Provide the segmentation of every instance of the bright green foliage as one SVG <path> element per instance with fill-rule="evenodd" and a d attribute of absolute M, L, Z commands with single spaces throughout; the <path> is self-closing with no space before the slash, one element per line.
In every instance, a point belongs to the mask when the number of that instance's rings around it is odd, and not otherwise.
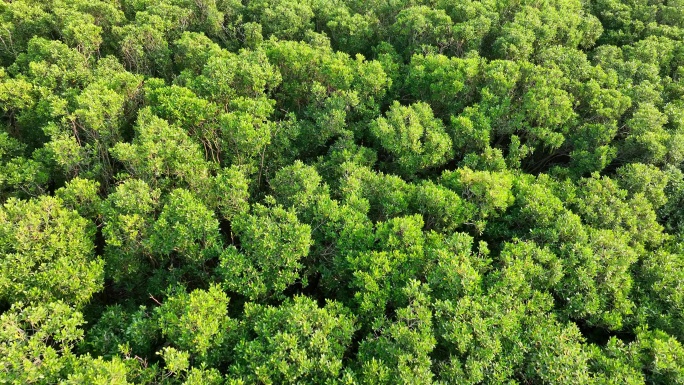
<path fill-rule="evenodd" d="M 656 167 L 637 163 L 632 163 L 620 168 L 617 172 L 620 186 L 631 194 L 643 194 L 645 197 L 654 208 L 658 208 L 667 203 L 668 199 L 664 192 L 668 182 L 668 175 Z"/>
<path fill-rule="evenodd" d="M 611 337 L 603 350 L 594 345 L 592 351 L 591 367 L 599 374 L 595 377 L 595 383 L 608 385 L 617 384 L 642 385 L 645 384 L 644 374 L 638 369 L 640 366 L 638 353 L 635 344 L 627 345 L 619 339 L 615 337 Z"/>
<path fill-rule="evenodd" d="M 86 383 L 96 385 L 128 385 L 132 383 L 127 381 L 128 372 L 128 367 L 124 361 L 117 357 L 110 361 L 106 361 L 101 358 L 94 359 L 89 356 L 82 356 L 74 365 L 74 372 L 69 374 L 66 381 L 59 382 L 60 384 L 71 385 L 82 384 Z"/>
<path fill-rule="evenodd" d="M 566 300 L 565 310 L 574 317 L 585 318 L 592 324 L 600 324 L 612 329 L 619 329 L 622 325 L 622 320 L 633 312 L 633 304 L 629 297 L 632 284 L 631 276 L 627 273 L 638 259 L 638 254 L 633 248 L 629 247 L 627 238 L 624 234 L 610 230 L 592 230 L 588 234 L 584 244 L 567 245 L 563 254 L 567 253 L 566 266 L 566 277 L 561 285 L 560 294 Z"/>
<path fill-rule="evenodd" d="M 467 234 L 458 232 L 445 236 L 433 232 L 428 234 L 428 245 L 426 253 L 431 260 L 431 264 L 427 270 L 426 278 L 435 298 L 458 298 L 467 294 L 481 293 L 484 273 L 488 270 L 491 261 L 488 257 L 489 253 L 486 243 L 481 242 L 476 253 L 473 249 L 473 238 Z"/>
<path fill-rule="evenodd" d="M 221 253 L 222 246 L 216 214 L 205 205 L 199 197 L 184 189 L 175 189 L 160 199 L 160 190 L 153 190 L 143 181 L 131 179 L 119 186 L 115 192 L 109 195 L 103 206 L 104 222 L 105 253 L 108 263 L 107 275 L 117 283 L 130 290 L 141 284 L 151 285 L 156 293 L 162 290 L 169 275 L 164 273 L 164 268 L 175 270 L 177 274 L 189 274 L 197 279 L 197 275 L 205 277 L 210 272 L 205 262 Z M 147 281 L 146 274 L 156 274 L 163 282 Z M 241 199 L 239 196 L 225 198 Z"/>
<path fill-rule="evenodd" d="M 154 116 L 149 109 L 142 109 L 139 114 L 136 129 L 137 134 L 133 143 L 127 143 L 119 142 L 112 150 L 113 156 L 124 164 L 132 177 L 140 179 L 146 182 L 154 188 L 169 188 L 173 186 L 188 186 L 192 188 L 198 188 L 208 177 L 208 167 L 197 144 L 191 141 L 186 132 L 179 127 L 169 125 L 166 121 Z"/>
<path fill-rule="evenodd" d="M 458 265 L 462 272 L 460 298 L 448 296 L 436 302 L 437 328 L 449 355 L 449 360 L 445 362 L 440 374 L 446 381 L 459 383 L 504 382 L 514 377 L 516 372 L 522 372 L 520 367 L 526 360 L 526 355 L 539 349 L 539 344 L 530 346 L 530 328 L 549 316 L 546 313 L 552 305 L 550 296 L 533 288 L 548 288 L 557 283 L 562 275 L 560 261 L 547 249 L 541 249 L 533 243 L 506 243 L 501 254 L 502 269 L 494 272 L 483 280 L 478 279 L 477 266 Z M 553 322 L 546 321 L 545 327 L 551 329 L 556 327 Z"/>
<path fill-rule="evenodd" d="M 44 191 L 44 186 L 48 179 L 45 167 L 39 162 L 32 159 L 28 159 L 21 155 L 24 150 L 24 146 L 6 133 L 0 131 L 0 198 L 6 198 L 13 195 L 21 197 L 25 195 L 33 195 Z"/>
<path fill-rule="evenodd" d="M 200 290 L 195 290 L 188 294 L 184 291 L 173 294 L 166 299 L 162 305 L 155 310 L 158 324 L 164 336 L 172 343 L 181 349 L 192 353 L 197 356 L 199 360 L 204 362 L 220 359 L 221 347 L 229 334 L 234 323 L 227 315 L 229 298 L 217 285 L 212 285 L 208 291 Z"/>
<path fill-rule="evenodd" d="M 2 102 L 2 109 L 3 113 L 16 113 L 33 105 L 34 101 L 32 96 L 33 87 L 31 83 L 23 79 L 17 79 L 9 78 L 4 68 L 0 69 L 0 80 L 3 80 L 0 84 L 0 99 Z"/>
<path fill-rule="evenodd" d="M 247 97 L 256 98 L 264 95 L 278 86 L 281 81 L 281 76 L 277 68 L 272 65 L 263 50 L 242 50 L 238 54 L 222 51 L 215 55 L 211 56 L 203 67 L 201 74 L 193 82 L 193 87 L 197 89 L 199 94 L 204 95 L 221 106 L 228 107 L 232 99 L 239 97 Z"/>
<path fill-rule="evenodd" d="M 357 209 L 361 210 L 362 206 L 369 205 L 361 211 L 367 211 L 370 218 L 377 220 L 382 220 L 406 213 L 410 203 L 413 186 L 407 183 L 398 176 L 390 174 L 376 173 L 365 167 L 360 167 L 354 163 L 344 163 L 342 167 L 345 173 L 340 182 L 340 189 L 346 201 L 357 205 Z"/>
<path fill-rule="evenodd" d="M 83 330 L 79 328 L 84 324 L 83 315 L 62 302 L 52 302 L 41 305 L 27 306 L 18 301 L 12 308 L 0 315 L 0 362 L 2 366 L 1 374 L 4 382 L 11 384 L 25 384 L 29 383 L 46 384 L 58 382 L 64 373 L 68 373 L 70 366 L 76 363 L 77 358 L 73 351 L 76 343 L 83 337 Z"/>
<path fill-rule="evenodd" d="M 607 144 L 616 136 L 617 128 L 614 123 L 606 125 L 602 124 L 589 124 L 578 128 L 578 135 L 572 138 L 575 148 L 571 153 L 577 174 L 581 175 L 592 172 L 597 172 L 606 168 L 617 156 L 617 149 Z"/>
<path fill-rule="evenodd" d="M 456 192 L 471 205 L 467 208 L 475 212 L 476 226 L 481 232 L 486 222 L 484 221 L 491 216 L 496 217 L 500 213 L 506 210 L 514 201 L 514 197 L 511 191 L 513 180 L 512 174 L 504 172 L 474 171 L 466 167 L 454 172 L 445 171 L 440 178 L 443 185 Z"/>
<path fill-rule="evenodd" d="M 636 310 L 639 316 L 644 318 L 649 324 L 666 331 L 679 338 L 682 336 L 684 317 L 682 311 L 684 307 L 684 297 L 681 288 L 684 275 L 684 259 L 682 255 L 660 251 L 649 255 L 643 260 L 642 270 L 638 276 L 639 306 Z"/>
<path fill-rule="evenodd" d="M 69 209 L 77 211 L 83 217 L 92 219 L 98 217 L 100 213 L 101 198 L 98 196 L 99 183 L 94 181 L 77 177 L 69 182 L 63 187 L 55 191 L 55 195 L 62 201 L 62 205 Z"/>
<path fill-rule="evenodd" d="M 223 114 L 219 117 L 219 128 L 222 140 L 222 146 L 228 150 L 225 157 L 230 164 L 243 167 L 249 172 L 253 172 L 258 168 L 263 168 L 263 159 L 266 147 L 270 142 L 274 126 L 267 118 L 273 113 L 273 101 L 265 98 L 252 99 L 239 97 L 231 101 L 231 112 Z"/>
<path fill-rule="evenodd" d="M 93 235 L 94 229 L 91 223 L 79 216 L 77 212 L 63 207 L 59 199 L 45 196 L 39 199 L 28 201 L 11 199 L 0 208 L 0 284 L 0 298 L 11 303 L 17 301 L 26 301 L 33 304 L 58 300 L 77 306 L 87 303 L 93 294 L 101 290 L 103 285 L 103 269 L 104 261 L 94 255 Z"/>
<path fill-rule="evenodd" d="M 249 181 L 244 174 L 235 166 L 218 171 L 216 176 L 212 180 L 210 187 L 204 198 L 205 204 L 212 208 L 217 208 L 224 219 L 231 219 L 239 214 L 245 213 L 249 208 L 248 200 L 249 196 L 248 185 Z"/>
<path fill-rule="evenodd" d="M 680 224 L 684 224 L 682 213 L 679 209 L 681 206 L 684 195 L 684 174 L 679 168 L 668 167 L 665 171 L 668 178 L 668 183 L 665 189 L 665 193 L 667 197 L 667 203 L 660 209 L 659 216 L 664 219 L 664 226 L 667 231 L 671 233 L 677 233 L 677 229 L 681 227 Z"/>
<path fill-rule="evenodd" d="M 142 180 L 130 179 L 117 187 L 115 191 L 111 193 L 103 203 L 103 233 L 105 244 L 106 276 L 118 283 L 122 283 L 147 269 L 145 258 L 150 258 L 152 253 L 147 246 L 147 240 L 152 233 L 155 212 L 160 203 L 160 190 L 152 189 Z"/>
<path fill-rule="evenodd" d="M 311 242 L 311 226 L 299 222 L 294 212 L 286 210 L 281 206 L 271 206 L 255 205 L 250 213 L 246 213 L 235 218 L 232 223 L 232 229 L 240 239 L 240 250 L 228 245 L 221 255 L 219 272 L 223 279 L 223 285 L 228 289 L 245 295 L 252 299 L 256 299 L 271 296 L 281 297 L 283 291 L 300 277 L 299 271 L 303 267 L 301 259 L 308 255 Z"/>
<path fill-rule="evenodd" d="M 392 163 L 396 164 L 397 170 L 404 175 L 410 175 L 429 168 L 442 165 L 451 158 L 452 144 L 451 140 L 445 131 L 443 124 L 435 118 L 429 105 L 424 103 L 418 103 L 404 108 L 396 101 L 388 112 L 386 118 L 378 118 L 370 128 L 371 132 L 385 150 L 390 154 Z"/>
<path fill-rule="evenodd" d="M 194 74 L 200 74 L 210 58 L 222 51 L 219 45 L 215 43 L 203 33 L 189 32 L 185 31 L 178 40 L 174 41 L 174 62 L 180 71 L 189 71 Z"/>
<path fill-rule="evenodd" d="M 114 26 L 113 31 L 119 42 L 119 53 L 127 69 L 133 72 L 151 75 L 166 75 L 170 68 L 170 49 L 164 33 L 167 28 L 171 27 L 158 15 L 142 11 L 136 13 L 135 21 L 122 27 Z"/>
<path fill-rule="evenodd" d="M 667 142 L 669 138 L 669 133 L 663 128 L 667 121 L 667 116 L 659 111 L 657 107 L 650 103 L 646 103 L 638 106 L 632 117 L 626 123 L 629 129 L 629 135 L 625 138 L 626 144 L 626 152 L 633 157 L 648 163 L 658 163 L 662 162 L 667 154 Z"/>
<path fill-rule="evenodd" d="M 218 222 L 211 211 L 210 211 L 187 190 L 175 189 L 167 197 L 168 201 L 163 207 L 159 216 L 153 226 L 149 239 L 149 247 L 152 252 L 159 255 L 177 254 L 183 259 L 190 261 L 200 261 L 206 258 L 205 251 L 210 250 L 218 246 Z"/>
<path fill-rule="evenodd" d="M 531 349 L 529 361 L 525 368 L 525 374 L 529 379 L 543 383 L 564 384 L 590 384 L 592 379 L 588 369 L 588 361 L 590 356 L 582 344 L 583 338 L 578 327 L 574 324 L 564 325 L 553 322 L 552 317 L 551 320 L 540 320 L 530 326 L 529 334 Z"/>
<path fill-rule="evenodd" d="M 0 0 L 0 384 L 437 384 L 515 384 L 684 384 L 684 2 L 680 0 L 549 0 L 537 1 L 461 0 Z"/>
<path fill-rule="evenodd" d="M 68 116 L 69 123 L 74 129 L 76 141 L 84 148 L 88 158 L 95 158 L 90 162 L 97 162 L 91 166 L 93 175 L 99 176 L 103 173 L 105 177 L 112 177 L 112 167 L 108 151 L 113 145 L 121 140 L 121 133 L 119 132 L 120 122 L 123 118 L 125 102 L 125 96 L 111 89 L 105 84 L 92 83 L 76 98 L 77 107 L 72 115 Z"/>
<path fill-rule="evenodd" d="M 2 35 L 0 47 L 4 65 L 8 63 L 8 59 L 14 59 L 25 50 L 28 42 L 34 36 L 43 34 L 47 30 L 49 30 L 54 18 L 40 3 L 15 2 L 15 3 L 8 2 L 2 5 Z"/>
<path fill-rule="evenodd" d="M 356 92 L 361 102 L 360 106 L 377 116 L 376 105 L 384 95 L 391 82 L 379 63 L 364 60 L 363 56 L 357 56 L 353 58 L 346 54 L 333 51 L 328 45 L 318 46 L 301 42 L 271 40 L 266 44 L 267 54 L 270 62 L 279 68 L 282 79 L 282 84 L 275 96 L 279 104 L 291 110 L 299 111 L 309 103 L 312 97 L 318 94 L 310 92 L 321 85 L 327 96 L 336 90 L 348 90 Z"/>
<path fill-rule="evenodd" d="M 314 16 L 309 1 L 277 0 L 257 0 L 251 1 L 247 7 L 247 11 L 253 20 L 260 23 L 267 35 L 273 35 L 279 38 L 290 40 L 297 40 L 302 38 L 305 31 L 311 28 L 311 20 Z"/>
<path fill-rule="evenodd" d="M 62 7 L 55 7 L 55 13 L 57 26 L 66 43 L 80 52 L 87 57 L 96 53 L 102 43 L 102 27 L 96 24 L 93 15 L 79 11 L 77 6 L 71 9 L 58 3 Z"/>
<path fill-rule="evenodd" d="M 416 211 L 422 214 L 425 221 L 425 227 L 429 229 L 435 228 L 436 230 L 446 232 L 454 230 L 468 221 L 471 215 L 470 209 L 458 194 L 448 189 L 430 182 L 425 182 L 415 188 L 413 192 L 412 203 L 416 208 Z"/>
<path fill-rule="evenodd" d="M 454 38 L 452 34 L 453 24 L 451 18 L 442 9 L 432 9 L 427 6 L 417 6 L 404 9 L 396 16 L 396 22 L 390 27 L 394 37 L 397 41 L 397 46 L 408 54 L 429 51 L 437 52 L 441 53 L 449 50 L 454 43 Z"/>
<path fill-rule="evenodd" d="M 185 385 L 220 385 L 224 384 L 224 380 L 220 373 L 215 369 L 200 369 L 193 367 L 189 372 L 186 379 L 183 383 Z"/>
<path fill-rule="evenodd" d="M 297 161 L 291 166 L 285 167 L 278 171 L 273 179 L 269 182 L 275 193 L 275 199 L 286 207 L 292 207 L 299 211 L 303 211 L 315 204 L 315 200 L 320 199 L 321 195 L 327 194 L 325 187 L 321 186 L 322 179 L 314 167 L 304 165 L 301 161 Z"/>
<path fill-rule="evenodd" d="M 352 4 L 341 1 L 318 0 L 312 2 L 312 8 L 314 12 L 315 22 L 319 25 L 323 26 L 325 33 L 330 39 L 333 47 L 342 51 L 352 54 L 366 51 L 371 45 L 374 40 L 377 26 L 379 22 L 378 18 L 373 12 L 363 13 L 357 13 Z"/>
<path fill-rule="evenodd" d="M 368 337 L 361 343 L 359 357 L 363 365 L 361 369 L 361 383 L 368 384 L 381 384 L 414 383 L 429 384 L 433 382 L 433 375 L 430 370 L 431 364 L 430 354 L 434 348 L 436 342 L 432 333 L 432 314 L 428 305 L 430 300 L 427 287 L 412 279 L 403 290 L 404 294 L 408 299 L 408 305 L 396 310 L 396 321 L 381 320 L 375 327 L 374 335 Z"/>
<path fill-rule="evenodd" d="M 640 243 L 658 244 L 663 241 L 664 236 L 661 231 L 661 226 L 656 221 L 656 216 L 650 203 L 643 194 L 636 194 L 628 200 L 626 191 L 620 189 L 616 182 L 606 177 L 600 179 L 594 177 L 585 179 L 581 183 L 579 193 L 580 200 L 577 205 L 578 212 L 588 224 L 597 227 L 625 231 L 634 237 L 634 241 Z"/>
<path fill-rule="evenodd" d="M 178 350 L 172 347 L 167 346 L 157 353 L 159 355 L 164 359 L 166 369 L 170 375 L 176 375 L 186 371 L 189 369 L 189 360 L 190 356 L 187 352 Z"/>
<path fill-rule="evenodd" d="M 44 39 L 36 36 L 29 41 L 25 52 L 20 55 L 15 63 L 19 70 L 25 73 L 26 79 L 32 83 L 34 87 L 44 87 L 48 90 L 62 92 L 74 85 L 84 85 L 90 75 L 87 59 L 77 51 L 58 41 Z"/>
<path fill-rule="evenodd" d="M 375 238 L 377 250 L 367 251 L 348 257 L 348 264 L 353 272 L 354 278 L 352 284 L 357 290 L 355 297 L 358 304 L 360 314 L 370 320 L 383 315 L 388 304 L 395 305 L 403 299 L 404 293 L 392 289 L 407 284 L 409 280 L 419 277 L 423 271 L 425 263 L 424 238 L 422 231 L 423 219 L 418 215 L 403 217 L 398 217 L 385 222 L 378 223 L 376 227 Z"/>
<path fill-rule="evenodd" d="M 160 117 L 187 129 L 193 137 L 200 139 L 205 151 L 205 156 L 215 161 L 220 154 L 221 147 L 217 137 L 216 121 L 219 107 L 212 103 L 198 97 L 188 88 L 176 86 L 167 87 L 163 86 L 156 88 L 157 84 L 148 84 L 148 91 L 146 95 L 154 113 Z"/>
<path fill-rule="evenodd" d="M 639 358 L 648 382 L 656 384 L 680 384 L 684 383 L 684 372 L 682 369 L 684 353 L 684 348 L 680 342 L 668 334 L 658 330 L 651 331 L 639 329 L 635 343 L 639 350 Z"/>
<path fill-rule="evenodd" d="M 441 55 L 414 55 L 411 60 L 407 82 L 414 96 L 418 99 L 429 102 L 438 115 L 460 112 L 462 108 L 473 101 L 473 96 L 476 91 L 475 83 L 479 70 L 480 61 L 478 57 L 463 59 Z"/>
<path fill-rule="evenodd" d="M 231 374 L 248 383 L 262 383 L 266 384 L 287 383 L 318 384 L 335 382 L 343 376 L 343 356 L 351 344 L 353 334 L 356 329 L 354 318 L 347 309 L 337 302 L 328 302 L 322 309 L 312 299 L 302 296 L 297 296 L 277 307 L 267 306 L 250 303 L 246 303 L 244 326 L 248 335 L 253 334 L 253 338 L 241 339 L 235 347 L 236 362 L 231 368 Z"/>
<path fill-rule="evenodd" d="M 471 152 L 489 148 L 489 144 L 491 139 L 491 120 L 478 105 L 467 106 L 459 115 L 451 116 L 451 123 L 447 131 L 451 134 L 454 147 L 457 153 L 473 153 Z"/>

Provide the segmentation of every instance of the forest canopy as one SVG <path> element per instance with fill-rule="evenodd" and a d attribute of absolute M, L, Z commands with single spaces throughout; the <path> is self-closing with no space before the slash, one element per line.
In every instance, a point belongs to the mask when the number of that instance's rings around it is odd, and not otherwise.
<path fill-rule="evenodd" d="M 684 0 L 0 0 L 0 384 L 184 384 L 188 385 L 307 384 L 599 384 L 684 384 Z"/>

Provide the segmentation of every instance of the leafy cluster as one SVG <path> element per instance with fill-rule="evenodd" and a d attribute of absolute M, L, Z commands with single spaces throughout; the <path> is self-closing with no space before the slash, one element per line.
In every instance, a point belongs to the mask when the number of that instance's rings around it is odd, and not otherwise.
<path fill-rule="evenodd" d="M 363 0 L 0 0 L 0 384 L 526 384 L 684 384 L 684 2 L 680 0 Z"/>

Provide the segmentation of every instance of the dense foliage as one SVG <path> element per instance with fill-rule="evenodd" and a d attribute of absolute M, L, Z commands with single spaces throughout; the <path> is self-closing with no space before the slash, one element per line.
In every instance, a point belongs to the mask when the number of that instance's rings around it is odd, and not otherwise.
<path fill-rule="evenodd" d="M 0 384 L 602 384 L 684 384 L 684 4 L 683 0 L 0 0 Z"/>

